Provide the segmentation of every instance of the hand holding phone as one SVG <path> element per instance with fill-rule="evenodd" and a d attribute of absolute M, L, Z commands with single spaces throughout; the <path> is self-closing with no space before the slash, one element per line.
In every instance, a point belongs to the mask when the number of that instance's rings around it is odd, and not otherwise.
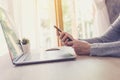
<path fill-rule="evenodd" d="M 58 32 L 62 32 L 63 31 L 56 26 L 53 27 L 56 28 Z M 68 39 L 67 37 L 68 41 L 72 41 L 73 40 L 68 37 Z"/>

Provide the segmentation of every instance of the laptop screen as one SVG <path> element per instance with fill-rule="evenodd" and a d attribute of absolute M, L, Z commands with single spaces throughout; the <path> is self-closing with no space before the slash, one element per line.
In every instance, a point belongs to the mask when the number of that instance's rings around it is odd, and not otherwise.
<path fill-rule="evenodd" d="M 21 51 L 21 47 L 19 43 L 19 39 L 16 34 L 12 27 L 14 26 L 10 24 L 12 23 L 9 22 L 11 22 L 7 14 L 1 9 L 0 10 L 1 14 L 0 15 L 0 21 L 1 25 L 4 35 L 5 39 L 7 43 L 8 48 L 10 52 L 11 58 L 14 59 L 23 54 L 22 49 Z"/>

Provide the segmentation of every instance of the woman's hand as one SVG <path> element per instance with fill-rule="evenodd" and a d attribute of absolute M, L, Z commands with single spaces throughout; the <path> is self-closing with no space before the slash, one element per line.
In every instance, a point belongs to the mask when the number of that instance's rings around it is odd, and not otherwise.
<path fill-rule="evenodd" d="M 77 40 L 72 37 L 73 36 L 65 32 L 61 32 L 59 35 L 59 36 L 61 40 L 63 45 L 69 46 L 73 47 L 75 52 L 76 52 L 77 55 L 81 55 L 82 54 L 86 55 L 90 54 L 90 44 L 88 42 L 84 41 Z M 72 39 L 71 40 L 70 42 L 68 38 Z"/>
<path fill-rule="evenodd" d="M 90 53 L 90 44 L 88 42 L 84 41 L 76 40 L 75 40 L 65 43 L 69 46 L 73 47 L 73 48 L 77 55 L 89 55 Z"/>
<path fill-rule="evenodd" d="M 59 35 L 59 37 L 61 40 L 62 44 L 68 46 L 67 43 L 67 42 L 72 41 L 75 39 L 71 36 L 73 35 L 69 35 L 71 34 L 65 32 L 61 32 Z"/>

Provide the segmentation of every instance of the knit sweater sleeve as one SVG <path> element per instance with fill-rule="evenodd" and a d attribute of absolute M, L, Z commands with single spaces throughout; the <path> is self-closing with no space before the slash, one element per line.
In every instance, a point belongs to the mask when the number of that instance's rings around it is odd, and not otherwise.
<path fill-rule="evenodd" d="M 90 43 L 91 43 L 90 55 L 93 56 L 114 56 L 118 57 L 119 56 L 120 58 L 120 15 L 117 20 L 113 23 L 105 33 L 103 36 L 97 38 L 87 39 L 83 39 L 86 41 Z"/>
<path fill-rule="evenodd" d="M 120 41 L 114 41 L 116 42 L 102 43 L 95 43 L 91 44 L 90 55 L 91 56 L 107 56 L 120 57 Z"/>

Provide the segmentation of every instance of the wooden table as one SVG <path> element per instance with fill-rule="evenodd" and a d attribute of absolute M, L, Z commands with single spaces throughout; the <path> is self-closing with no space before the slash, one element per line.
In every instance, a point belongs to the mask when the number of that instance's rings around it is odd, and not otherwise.
<path fill-rule="evenodd" d="M 60 62 L 49 63 L 41 64 L 28 65 L 24 66 L 14 66 L 11 62 L 10 58 L 8 54 L 4 54 L 6 55 L 0 56 L 0 80 L 120 80 L 120 60 L 119 58 L 103 57 L 97 57 L 83 56 L 79 56 L 76 60 L 72 61 Z"/>

